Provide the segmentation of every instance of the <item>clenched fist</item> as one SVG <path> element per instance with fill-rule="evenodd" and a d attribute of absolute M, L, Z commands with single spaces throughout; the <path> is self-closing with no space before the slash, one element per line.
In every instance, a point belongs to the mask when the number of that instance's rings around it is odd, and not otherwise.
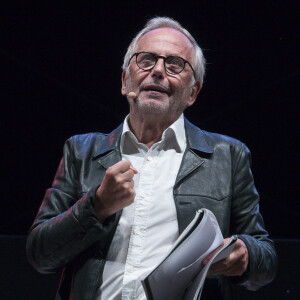
<path fill-rule="evenodd" d="M 133 176 L 138 172 L 128 161 L 121 161 L 108 168 L 101 184 L 97 190 L 96 193 L 95 209 L 98 217 L 101 221 L 118 211 L 129 205 L 133 203 L 135 196 Z"/>

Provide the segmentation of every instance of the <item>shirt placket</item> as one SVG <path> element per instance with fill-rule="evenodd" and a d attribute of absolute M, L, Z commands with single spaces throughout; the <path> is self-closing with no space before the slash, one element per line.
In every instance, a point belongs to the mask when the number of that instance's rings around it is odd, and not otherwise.
<path fill-rule="evenodd" d="M 135 207 L 134 220 L 130 237 L 128 252 L 125 266 L 125 270 L 123 280 L 122 299 L 135 299 L 138 276 L 139 270 L 141 266 L 141 259 L 143 254 L 145 233 L 146 233 L 150 210 L 149 210 L 151 203 L 151 197 L 153 189 L 153 183 L 155 179 L 155 175 L 156 151 L 149 150 L 143 154 L 145 154 L 145 156 L 142 167 L 140 171 L 139 183 L 136 189 Z"/>

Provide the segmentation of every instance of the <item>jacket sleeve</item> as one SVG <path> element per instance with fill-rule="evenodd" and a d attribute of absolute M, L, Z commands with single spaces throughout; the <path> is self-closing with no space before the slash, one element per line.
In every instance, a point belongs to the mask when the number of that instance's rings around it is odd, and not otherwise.
<path fill-rule="evenodd" d="M 114 220 L 117 217 L 114 215 L 107 219 L 102 224 L 96 216 L 93 204 L 95 200 L 95 195 L 97 187 L 93 188 L 81 198 L 78 197 L 78 186 L 79 170 L 80 162 L 77 162 L 74 155 L 72 139 L 71 139 L 66 142 L 64 149 L 64 153 L 51 188 L 46 191 L 44 198 L 35 220 L 29 231 L 26 246 L 26 251 L 29 262 L 33 265 L 35 269 L 42 273 L 47 273 L 54 272 L 72 261 L 77 256 L 96 242 L 102 239 L 104 244 L 113 228 Z"/>
<path fill-rule="evenodd" d="M 248 290 L 255 290 L 273 280 L 275 276 L 277 268 L 277 255 L 275 250 L 273 241 L 269 239 L 268 234 L 264 227 L 264 222 L 259 210 L 259 196 L 254 185 L 254 181 L 251 169 L 251 157 L 250 152 L 246 146 L 242 144 L 233 169 L 233 192 L 232 205 L 231 232 L 238 235 L 239 238 L 244 241 L 247 247 L 249 256 L 249 261 L 247 271 L 240 277 L 235 277 L 231 278 L 234 283 L 241 284 L 245 286 Z"/>

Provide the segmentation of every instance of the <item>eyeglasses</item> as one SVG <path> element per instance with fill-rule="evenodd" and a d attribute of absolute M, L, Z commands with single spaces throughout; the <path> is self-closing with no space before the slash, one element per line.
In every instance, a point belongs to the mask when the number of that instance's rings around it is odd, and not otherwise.
<path fill-rule="evenodd" d="M 167 57 L 155 55 L 154 53 L 148 52 L 139 52 L 133 54 L 128 63 L 128 65 L 129 65 L 133 57 L 136 56 L 136 63 L 139 68 L 146 71 L 152 70 L 156 64 L 159 58 L 163 59 L 164 61 L 164 67 L 167 73 L 174 75 L 181 73 L 184 69 L 186 64 L 188 64 L 191 68 L 193 72 L 195 77 L 196 77 L 195 72 L 193 68 L 189 62 L 181 57 L 177 56 L 169 56 Z"/>

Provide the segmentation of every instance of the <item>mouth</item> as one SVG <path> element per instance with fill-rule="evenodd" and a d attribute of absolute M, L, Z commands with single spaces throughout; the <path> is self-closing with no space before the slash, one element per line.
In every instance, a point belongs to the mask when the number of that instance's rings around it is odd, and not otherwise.
<path fill-rule="evenodd" d="M 169 89 L 166 88 L 162 86 L 158 85 L 147 85 L 142 88 L 142 91 L 154 92 L 159 93 L 164 93 L 168 95 L 170 94 L 170 93 Z"/>

